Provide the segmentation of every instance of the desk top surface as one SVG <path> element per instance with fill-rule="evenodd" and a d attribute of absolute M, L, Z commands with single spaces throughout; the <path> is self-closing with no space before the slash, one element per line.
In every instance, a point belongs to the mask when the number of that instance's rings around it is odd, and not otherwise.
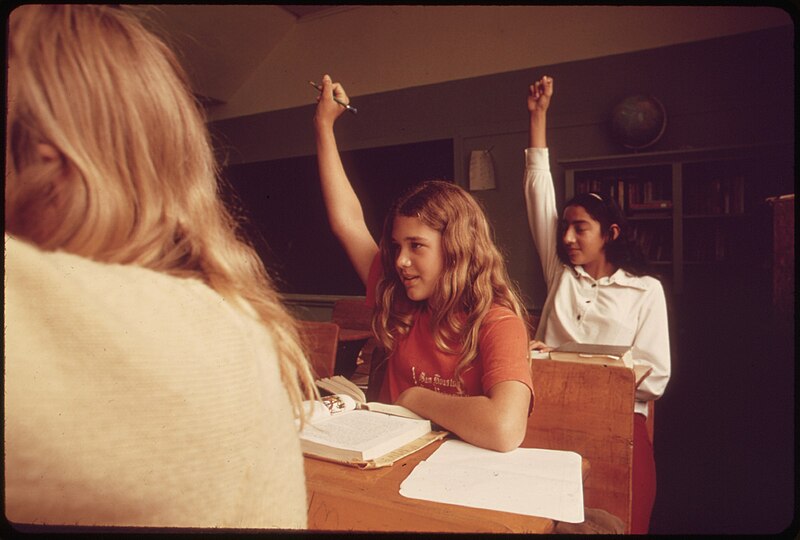
<path fill-rule="evenodd" d="M 491 532 L 548 533 L 553 531 L 554 523 L 551 519 L 483 509 L 472 508 L 407 498 L 399 494 L 400 485 L 418 463 L 431 455 L 443 442 L 439 441 L 397 462 L 393 466 L 379 469 L 365 470 L 305 457 L 305 465 L 309 512 L 309 529 L 320 530 L 388 531 L 403 532 Z M 589 467 L 584 459 L 584 472 Z"/>

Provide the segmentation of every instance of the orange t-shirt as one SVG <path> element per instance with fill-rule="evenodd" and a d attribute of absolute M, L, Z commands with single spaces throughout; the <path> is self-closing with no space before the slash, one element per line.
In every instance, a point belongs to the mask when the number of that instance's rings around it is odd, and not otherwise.
<path fill-rule="evenodd" d="M 389 360 L 380 397 L 382 401 L 393 403 L 404 390 L 412 386 L 420 386 L 444 393 L 469 396 L 486 395 L 489 389 L 498 383 L 510 380 L 520 381 L 530 389 L 534 401 L 528 349 L 528 337 L 524 322 L 510 309 L 495 304 L 480 324 L 478 354 L 468 370 L 462 373 L 463 384 L 461 392 L 457 388 L 454 372 L 458 359 L 457 354 L 443 352 L 436 346 L 431 328 L 431 316 L 426 306 L 418 308 L 408 334 L 399 338 Z M 376 286 L 383 272 L 379 254 L 371 266 L 367 287 L 367 304 L 374 307 Z"/>

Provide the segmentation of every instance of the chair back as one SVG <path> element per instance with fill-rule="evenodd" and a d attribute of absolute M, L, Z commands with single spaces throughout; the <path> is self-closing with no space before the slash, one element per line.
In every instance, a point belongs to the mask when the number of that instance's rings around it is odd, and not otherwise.
<path fill-rule="evenodd" d="M 388 365 L 388 356 L 385 349 L 380 346 L 375 346 L 371 354 L 368 380 L 367 401 L 381 401 L 381 397 L 386 398 L 383 400 L 388 401 L 388 396 L 381 396 L 381 391 L 383 387 Z"/>
<path fill-rule="evenodd" d="M 631 522 L 633 437 L 633 415 L 635 384 L 632 370 L 622 367 L 549 360 L 533 359 L 532 364 L 532 376 L 535 394 L 534 410 L 529 418 L 523 446 L 576 452 L 589 461 L 590 471 L 584 485 L 584 503 L 586 507 L 602 509 L 621 519 L 629 531 Z"/>
<path fill-rule="evenodd" d="M 371 331 L 372 309 L 365 304 L 364 300 L 358 299 L 343 298 L 338 300 L 334 304 L 331 320 L 341 328 Z"/>
<path fill-rule="evenodd" d="M 341 298 L 334 303 L 331 320 L 340 327 L 339 348 L 337 356 L 337 373 L 350 378 L 357 371 L 360 357 L 363 361 L 368 361 L 376 344 L 372 337 L 371 323 L 372 319 L 372 308 L 367 306 L 363 299 L 351 298 Z"/>
<path fill-rule="evenodd" d="M 339 332 L 339 325 L 329 322 L 299 321 L 299 329 L 301 340 L 306 351 L 316 378 L 332 377 L 334 373 Z"/>

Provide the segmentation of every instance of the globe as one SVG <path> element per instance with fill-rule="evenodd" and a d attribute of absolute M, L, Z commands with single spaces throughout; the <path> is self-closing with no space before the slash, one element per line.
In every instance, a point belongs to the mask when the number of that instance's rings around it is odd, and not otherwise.
<path fill-rule="evenodd" d="M 611 130 L 616 140 L 623 146 L 630 149 L 641 149 L 652 145 L 658 141 L 663 134 L 666 126 L 666 112 L 661 102 L 653 96 L 639 95 L 635 95 L 624 98 L 612 111 Z"/>

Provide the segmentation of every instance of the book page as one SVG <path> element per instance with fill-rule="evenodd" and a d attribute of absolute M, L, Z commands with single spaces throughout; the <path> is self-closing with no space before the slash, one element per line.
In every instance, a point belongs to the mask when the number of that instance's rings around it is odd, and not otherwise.
<path fill-rule="evenodd" d="M 306 413 L 306 420 L 311 423 L 323 421 L 333 415 L 338 414 L 356 409 L 357 405 L 355 401 L 350 396 L 344 395 L 323 396 L 320 400 L 306 400 L 302 402 L 302 406 Z M 295 422 L 299 425 L 299 419 Z"/>
<path fill-rule="evenodd" d="M 390 420 L 384 415 L 362 411 L 354 411 L 348 414 L 337 417 L 335 421 L 322 421 L 310 426 L 303 432 L 303 436 L 343 448 L 362 449 L 371 442 L 394 432 L 401 431 L 407 426 L 402 421 L 395 422 Z"/>
<path fill-rule="evenodd" d="M 360 405 L 360 408 L 375 412 L 415 419 L 423 420 L 424 418 L 418 415 L 412 411 L 402 406 L 377 402 L 371 402 Z"/>
<path fill-rule="evenodd" d="M 363 391 L 351 381 L 340 375 L 337 375 L 332 377 L 320 379 L 316 381 L 316 386 L 333 394 L 347 395 L 353 398 L 357 403 L 362 403 L 366 402 L 366 397 Z"/>
<path fill-rule="evenodd" d="M 347 413 L 335 415 L 326 420 L 306 425 L 300 433 L 303 450 L 329 456 L 367 460 L 378 457 L 431 431 L 431 422 L 411 419 L 362 410 L 355 410 Z M 337 448 L 344 452 L 336 452 Z"/>

